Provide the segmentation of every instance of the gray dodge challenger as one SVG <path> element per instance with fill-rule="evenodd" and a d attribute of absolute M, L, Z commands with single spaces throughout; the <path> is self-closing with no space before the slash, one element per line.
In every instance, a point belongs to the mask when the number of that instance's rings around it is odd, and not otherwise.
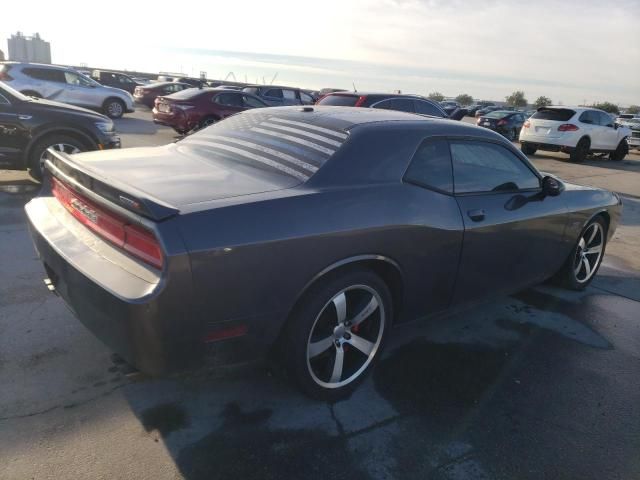
<path fill-rule="evenodd" d="M 494 294 L 514 292 L 550 279 L 571 289 L 583 289 L 594 278 L 621 215 L 621 200 L 614 192 L 569 184 L 539 172 L 517 148 L 493 131 L 457 122 L 386 110 L 315 106 L 254 109 L 226 119 L 168 146 L 68 155 L 50 150 L 42 192 L 25 206 L 35 246 L 46 270 L 48 287 L 60 295 L 84 325 L 133 366 L 155 376 L 211 364 L 217 365 L 255 360 L 274 353 L 305 393 L 317 398 L 336 399 L 348 394 L 374 365 L 393 326 Z"/>

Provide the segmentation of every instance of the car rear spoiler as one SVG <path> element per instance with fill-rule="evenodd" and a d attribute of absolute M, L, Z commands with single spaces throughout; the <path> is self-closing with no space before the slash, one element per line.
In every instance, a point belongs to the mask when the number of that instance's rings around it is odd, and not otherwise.
<path fill-rule="evenodd" d="M 49 157 L 45 163 L 46 168 L 51 174 L 71 187 L 103 203 L 107 202 L 114 206 L 156 221 L 161 221 L 178 214 L 180 210 L 138 190 L 132 186 L 113 179 L 103 178 L 88 169 L 67 154 L 49 148 L 47 152 Z"/>

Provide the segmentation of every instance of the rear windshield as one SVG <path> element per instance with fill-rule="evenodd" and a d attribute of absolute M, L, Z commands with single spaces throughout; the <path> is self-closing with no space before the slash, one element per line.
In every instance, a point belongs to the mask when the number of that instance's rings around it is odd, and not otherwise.
<path fill-rule="evenodd" d="M 355 106 L 359 96 L 355 95 L 327 95 L 318 102 L 317 103 L 318 105 L 341 106 Z"/>
<path fill-rule="evenodd" d="M 210 90 L 207 89 L 190 88 L 183 90 L 171 94 L 171 99 L 176 100 L 189 100 L 194 99 L 205 93 Z"/>
<path fill-rule="evenodd" d="M 197 149 L 205 156 L 209 156 L 277 174 L 290 176 L 302 181 L 308 180 L 343 144 L 348 137 L 347 132 L 341 129 L 318 125 L 305 121 L 298 116 L 293 116 L 280 113 L 269 113 L 249 111 L 228 118 L 183 139 L 177 145 Z"/>
<path fill-rule="evenodd" d="M 499 119 L 503 118 L 512 114 L 512 112 L 506 111 L 493 111 L 488 113 L 483 117 Z"/>
<path fill-rule="evenodd" d="M 574 116 L 576 112 L 570 109 L 542 109 L 537 111 L 532 115 L 532 119 L 548 120 L 557 121 L 567 121 Z"/>

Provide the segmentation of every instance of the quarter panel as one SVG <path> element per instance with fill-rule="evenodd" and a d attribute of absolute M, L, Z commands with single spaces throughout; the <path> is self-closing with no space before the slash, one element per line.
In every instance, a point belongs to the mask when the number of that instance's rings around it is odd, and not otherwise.
<path fill-rule="evenodd" d="M 197 310 L 211 323 L 242 319 L 268 343 L 274 340 L 287 316 L 303 289 L 317 274 L 338 261 L 360 255 L 382 255 L 396 262 L 401 268 L 404 281 L 403 319 L 446 308 L 449 304 L 456 273 L 462 236 L 462 221 L 454 198 L 417 187 L 399 184 L 332 190 L 213 210 L 183 216 L 180 220 L 180 228 L 190 254 Z"/>

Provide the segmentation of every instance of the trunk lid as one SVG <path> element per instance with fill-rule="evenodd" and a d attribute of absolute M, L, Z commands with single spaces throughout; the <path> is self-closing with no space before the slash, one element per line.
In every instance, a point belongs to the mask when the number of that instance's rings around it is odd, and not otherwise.
<path fill-rule="evenodd" d="M 207 154 L 193 147 L 171 144 L 161 147 L 147 147 L 82 153 L 70 157 L 63 154 L 55 155 L 58 163 L 62 162 L 69 170 L 81 172 L 89 178 L 82 184 L 93 190 L 98 189 L 91 181 L 118 190 L 115 194 L 98 193 L 125 208 L 130 210 L 131 201 L 141 203 L 156 211 L 146 215 L 155 219 L 161 219 L 176 213 L 184 206 L 207 201 L 273 191 L 292 187 L 301 183 L 300 179 L 263 168 L 240 164 L 218 156 Z"/>

